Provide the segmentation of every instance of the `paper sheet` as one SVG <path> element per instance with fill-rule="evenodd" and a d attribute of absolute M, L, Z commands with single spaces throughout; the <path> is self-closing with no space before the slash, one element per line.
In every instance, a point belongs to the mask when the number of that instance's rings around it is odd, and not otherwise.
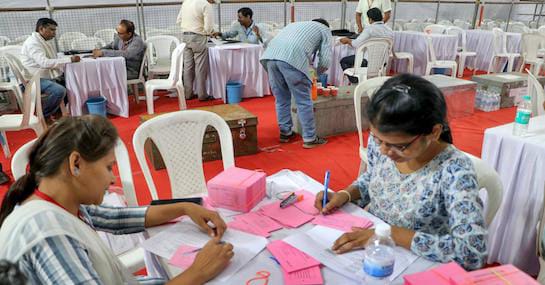
<path fill-rule="evenodd" d="M 296 203 L 293 205 L 303 212 L 307 214 L 315 216 L 319 214 L 319 212 L 315 207 L 314 205 L 315 201 L 315 195 L 312 193 L 308 191 L 304 190 L 299 190 L 301 191 L 294 192 L 298 195 L 303 195 L 303 200 Z"/>
<path fill-rule="evenodd" d="M 358 250 L 339 255 L 330 250 L 331 246 L 335 240 L 343 234 L 344 232 L 321 226 L 317 226 L 304 233 L 299 233 L 285 238 L 284 241 L 313 257 L 329 268 L 343 275 L 356 281 L 360 282 L 364 279 L 365 275 L 362 269 L 363 256 L 363 250 Z M 396 259 L 393 273 L 389 278 L 391 282 L 419 257 L 407 250 L 400 247 L 395 248 Z"/>
<path fill-rule="evenodd" d="M 285 285 L 318 285 L 324 283 L 320 269 L 320 266 L 315 266 L 313 267 L 289 273 L 283 270 L 284 282 Z"/>
<path fill-rule="evenodd" d="M 276 202 L 266 205 L 260 208 L 260 211 L 266 215 L 279 222 L 285 226 L 296 228 L 312 220 L 314 216 L 306 214 L 301 211 L 296 207 L 290 206 L 284 209 L 280 208 L 280 201 L 276 201 Z"/>
<path fill-rule="evenodd" d="M 197 225 L 187 220 L 185 220 L 174 225 L 145 241 L 142 245 L 144 249 L 162 257 L 169 259 L 173 256 L 176 251 L 182 244 L 197 247 L 202 247 L 211 239 L 208 235 L 199 229 Z M 219 275 L 214 279 L 224 283 L 261 251 L 263 250 L 268 242 L 267 239 L 232 229 L 228 229 L 223 236 L 222 240 L 231 243 L 234 248 L 234 256 L 227 268 Z"/>
<path fill-rule="evenodd" d="M 352 229 L 352 227 L 368 228 L 373 226 L 373 222 L 366 218 L 353 215 L 347 213 L 342 211 L 343 210 L 339 210 L 331 214 L 325 215 L 319 215 L 311 222 L 314 224 L 328 227 L 346 232 L 350 232 Z"/>
<path fill-rule="evenodd" d="M 289 273 L 316 266 L 320 265 L 320 262 L 303 252 L 281 240 L 277 240 L 268 244 L 267 248 L 275 258 L 280 264 L 283 270 Z"/>
<path fill-rule="evenodd" d="M 273 231 L 279 230 L 283 228 L 283 226 L 269 217 L 264 215 L 257 212 L 248 212 L 250 213 L 234 216 L 235 220 L 244 222 L 258 228 L 258 230 L 269 233 Z"/>
<path fill-rule="evenodd" d="M 192 265 L 196 256 L 198 252 L 193 250 L 199 249 L 196 247 L 185 245 L 181 245 L 177 250 L 169 261 L 169 263 L 180 268 L 185 269 Z"/>
<path fill-rule="evenodd" d="M 270 233 L 266 231 L 261 230 L 260 228 L 256 227 L 252 224 L 245 222 L 247 221 L 241 220 L 234 220 L 228 223 L 227 224 L 228 228 L 234 229 L 245 232 L 251 234 L 260 236 L 265 237 L 270 237 Z"/>

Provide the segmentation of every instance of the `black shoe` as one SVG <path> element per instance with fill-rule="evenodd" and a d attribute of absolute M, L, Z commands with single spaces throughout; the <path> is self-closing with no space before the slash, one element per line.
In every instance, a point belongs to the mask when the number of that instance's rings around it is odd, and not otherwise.
<path fill-rule="evenodd" d="M 289 135 L 280 134 L 280 138 L 279 139 L 280 143 L 288 143 L 290 140 L 291 139 L 295 137 L 295 133 L 293 132 Z"/>
<path fill-rule="evenodd" d="M 212 96 L 209 96 L 203 99 L 200 99 L 198 100 L 203 102 L 206 101 L 210 101 L 216 99 Z"/>
<path fill-rule="evenodd" d="M 10 180 L 9 176 L 5 173 L 1 171 L 0 172 L 0 184 L 4 184 L 9 182 Z"/>
<path fill-rule="evenodd" d="M 314 141 L 309 142 L 305 142 L 303 145 L 303 148 L 308 149 L 314 148 L 327 143 L 327 140 L 323 138 L 319 137 L 316 137 Z"/>

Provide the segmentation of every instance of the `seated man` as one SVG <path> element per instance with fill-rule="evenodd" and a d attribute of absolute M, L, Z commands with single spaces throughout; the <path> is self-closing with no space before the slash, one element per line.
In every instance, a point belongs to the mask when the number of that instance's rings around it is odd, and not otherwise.
<path fill-rule="evenodd" d="M 371 25 L 366 26 L 362 33 L 354 40 L 347 38 L 341 38 L 339 41 L 343 44 L 348 44 L 357 49 L 367 40 L 371 38 L 379 37 L 386 38 L 391 38 L 393 41 L 394 35 L 393 31 L 389 27 L 384 24 L 383 19 L 382 12 L 377 8 L 372 8 L 367 11 L 367 15 L 371 24 Z M 340 63 L 343 70 L 354 67 L 355 55 L 351 55 L 341 59 Z M 357 78 L 349 76 L 350 83 L 358 83 Z M 364 58 L 361 67 L 367 67 L 367 60 Z"/>
<path fill-rule="evenodd" d="M 64 86 L 63 67 L 67 63 L 80 61 L 80 57 L 76 56 L 60 58 L 57 58 L 57 52 L 52 40 L 56 35 L 57 24 L 54 20 L 47 18 L 40 18 L 37 22 L 35 31 L 23 44 L 21 51 L 21 61 L 24 67 L 23 74 L 26 80 L 30 80 L 34 73 L 42 70 L 42 73 L 40 82 L 42 95 L 47 94 L 47 97 L 43 100 L 42 104 L 44 116 L 48 118 L 57 112 L 64 99 L 66 103 L 66 90 Z"/>
<path fill-rule="evenodd" d="M 99 49 L 93 50 L 93 57 L 124 57 L 126 62 L 127 74 L 127 79 L 135 79 L 139 77 L 140 68 L 146 48 L 145 44 L 141 37 L 135 34 L 135 28 L 134 23 L 128 20 L 121 20 L 117 28 L 117 35 L 114 39 L 113 42 Z"/>
<path fill-rule="evenodd" d="M 222 33 L 215 33 L 214 36 L 220 36 L 222 39 L 233 38 L 237 37 L 238 41 L 256 44 L 262 44 L 266 45 L 268 42 L 268 36 L 265 28 L 260 25 L 255 23 L 252 18 L 253 16 L 253 11 L 249 8 L 245 7 L 239 9 L 237 13 L 238 17 L 238 23 L 234 23 L 231 28 L 230 31 Z"/>

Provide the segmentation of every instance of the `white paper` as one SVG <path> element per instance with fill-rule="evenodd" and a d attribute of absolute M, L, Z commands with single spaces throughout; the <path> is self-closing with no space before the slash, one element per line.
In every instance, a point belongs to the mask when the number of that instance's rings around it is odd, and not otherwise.
<path fill-rule="evenodd" d="M 497 77 L 498 77 L 509 80 L 515 80 L 522 79 L 522 77 L 520 76 L 508 74 L 500 74 L 502 75 L 497 75 Z"/>
<path fill-rule="evenodd" d="M 212 37 L 208 38 L 211 40 L 213 44 L 218 45 L 223 45 L 225 42 L 223 40 L 214 38 Z"/>
<path fill-rule="evenodd" d="M 183 221 L 174 225 L 145 241 L 142 245 L 144 249 L 164 258 L 170 259 L 179 246 L 183 244 L 198 247 L 204 246 L 211 238 L 191 221 Z M 230 229 L 224 233 L 222 240 L 231 243 L 234 248 L 234 256 L 229 265 L 223 272 L 214 279 L 215 281 L 224 282 L 234 275 L 240 269 L 264 249 L 268 242 L 266 238 L 261 237 Z"/>
<path fill-rule="evenodd" d="M 284 241 L 313 257 L 329 268 L 343 275 L 356 281 L 362 281 L 365 275 L 362 269 L 363 263 L 363 250 L 358 250 L 339 255 L 335 253 L 330 249 L 336 239 L 338 239 L 344 232 L 321 226 L 317 226 L 304 233 L 299 233 L 285 238 Z M 391 282 L 406 269 L 411 264 L 419 258 L 406 249 L 396 246 L 395 251 L 396 259 L 393 273 L 389 278 Z"/>

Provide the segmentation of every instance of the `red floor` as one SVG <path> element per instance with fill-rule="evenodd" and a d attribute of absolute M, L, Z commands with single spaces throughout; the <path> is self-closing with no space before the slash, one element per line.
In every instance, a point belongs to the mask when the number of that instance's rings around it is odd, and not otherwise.
<path fill-rule="evenodd" d="M 355 179 L 359 168 L 358 147 L 358 140 L 356 132 L 341 135 L 328 138 L 328 144 L 311 150 L 303 149 L 301 138 L 292 143 L 280 145 L 277 140 L 279 135 L 276 120 L 273 97 L 245 99 L 241 105 L 258 116 L 258 147 L 267 150 L 251 156 L 237 157 L 235 162 L 237 166 L 250 169 L 262 169 L 268 174 L 272 174 L 282 169 L 301 170 L 319 181 L 323 180 L 324 170 L 331 169 L 331 177 L 330 188 L 337 190 L 346 186 Z M 450 122 L 455 144 L 461 150 L 480 156 L 484 130 L 488 128 L 511 122 L 514 118 L 515 109 L 511 108 L 487 113 L 476 110 L 472 116 L 454 120 Z M 139 116 L 146 113 L 145 101 L 136 106 L 132 95 L 129 99 L 131 115 L 128 119 L 117 117 L 110 118 L 117 128 L 130 153 L 135 185 L 138 199 L 140 204 L 147 204 L 151 199 L 143 176 L 132 150 L 132 135 L 140 122 Z M 8 132 L 8 141 L 12 154 L 23 144 L 34 137 L 33 131 L 21 131 L 19 132 Z M 160 197 L 168 199 L 169 185 L 166 170 L 153 172 Z M 155 103 L 155 112 L 175 111 L 178 105 L 177 100 L 162 95 Z M 220 161 L 204 163 L 205 177 L 209 179 L 221 171 L 222 165 Z M 206 103 L 202 103 L 197 100 L 192 100 L 187 102 L 190 109 L 199 106 L 214 104 L 223 104 L 220 100 Z M 0 162 L 7 173 L 11 175 L 10 166 L 11 161 L 0 154 Z M 4 184 L 0 189 L 0 198 L 8 187 Z"/>

